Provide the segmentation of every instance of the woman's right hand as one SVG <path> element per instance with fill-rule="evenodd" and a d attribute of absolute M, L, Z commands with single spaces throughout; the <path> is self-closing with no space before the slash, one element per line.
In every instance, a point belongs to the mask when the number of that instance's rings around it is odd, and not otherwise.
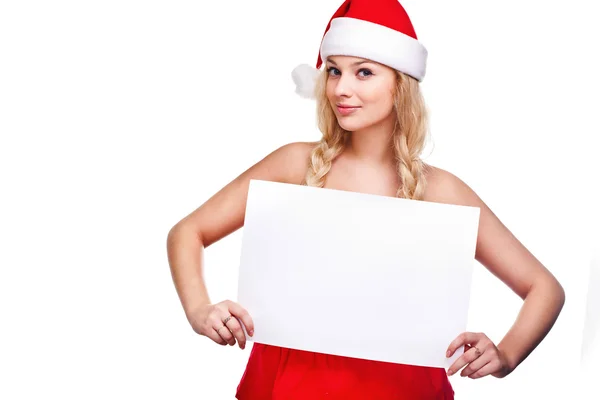
<path fill-rule="evenodd" d="M 218 344 L 235 346 L 236 340 L 240 348 L 244 350 L 246 343 L 246 337 L 240 322 L 245 326 L 249 336 L 253 336 L 254 327 L 252 319 L 249 314 L 242 306 L 235 302 L 228 300 L 213 304 L 208 304 L 201 306 L 194 310 L 188 318 L 195 332 L 209 338 Z"/>

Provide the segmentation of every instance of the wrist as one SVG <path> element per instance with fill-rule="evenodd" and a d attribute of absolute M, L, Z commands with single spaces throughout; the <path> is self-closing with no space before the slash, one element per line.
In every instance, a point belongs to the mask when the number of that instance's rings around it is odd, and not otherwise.
<path fill-rule="evenodd" d="M 511 352 L 499 345 L 498 350 L 500 353 L 501 358 L 503 362 L 503 370 L 501 374 L 501 377 L 507 376 L 515 370 L 518 364 L 518 362 L 514 356 Z"/>
<path fill-rule="evenodd" d="M 211 304 L 210 300 L 206 299 L 205 300 L 187 306 L 184 311 L 185 311 L 186 318 L 191 322 L 193 318 L 198 312 L 201 309 Z"/>

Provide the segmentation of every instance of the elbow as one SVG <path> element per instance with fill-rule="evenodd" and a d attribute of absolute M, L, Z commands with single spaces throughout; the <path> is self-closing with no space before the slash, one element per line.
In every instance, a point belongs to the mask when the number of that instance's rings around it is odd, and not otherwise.
<path fill-rule="evenodd" d="M 562 308 L 564 304 L 566 299 L 566 295 L 565 291 L 563 287 L 557 279 L 553 276 L 550 280 L 549 285 L 555 298 L 560 310 Z"/>
<path fill-rule="evenodd" d="M 167 235 L 167 248 L 170 248 L 182 238 L 195 237 L 203 246 L 203 239 L 201 233 L 191 229 L 188 225 L 184 225 L 180 222 L 173 226 L 169 231 Z"/>
<path fill-rule="evenodd" d="M 546 279 L 542 279 L 534 284 L 529 292 L 534 292 L 539 293 L 546 298 L 554 303 L 559 310 L 560 311 L 563 307 L 566 300 L 566 295 L 565 291 L 563 287 L 557 279 L 552 276 Z"/>
<path fill-rule="evenodd" d="M 173 255 L 176 241 L 177 232 L 174 227 L 168 232 L 166 240 L 166 250 L 168 259 L 170 260 Z"/>
<path fill-rule="evenodd" d="M 549 298 L 553 299 L 555 305 L 559 312 L 561 311 L 565 303 L 566 299 L 566 294 L 564 289 L 560 282 L 553 277 L 543 286 L 547 289 L 546 290 Z"/>
<path fill-rule="evenodd" d="M 556 282 L 557 286 L 557 296 L 559 300 L 558 299 L 561 310 L 564 305 L 566 300 L 566 294 L 564 289 L 561 284 L 558 281 Z"/>
<path fill-rule="evenodd" d="M 178 240 L 183 230 L 180 224 L 175 224 L 169 231 L 167 235 L 166 241 L 167 249 L 169 249 L 173 247 L 173 246 Z"/>
<path fill-rule="evenodd" d="M 169 231 L 167 235 L 167 246 L 169 246 L 172 242 L 177 233 L 178 229 L 178 227 L 179 226 L 175 225 Z"/>

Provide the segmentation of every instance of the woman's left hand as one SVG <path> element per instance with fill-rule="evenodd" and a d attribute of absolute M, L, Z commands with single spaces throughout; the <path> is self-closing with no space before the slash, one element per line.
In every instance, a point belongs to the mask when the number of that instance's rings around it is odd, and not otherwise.
<path fill-rule="evenodd" d="M 460 346 L 465 346 L 464 354 L 456 360 L 448 370 L 448 376 L 452 375 L 463 367 L 468 364 L 468 366 L 461 371 L 461 376 L 467 376 L 473 379 L 481 378 L 487 375 L 491 375 L 497 378 L 503 378 L 511 372 L 511 368 L 508 360 L 505 354 L 499 350 L 496 346 L 485 334 L 481 333 L 464 332 L 455 339 L 449 346 L 446 356 L 451 357 Z"/>

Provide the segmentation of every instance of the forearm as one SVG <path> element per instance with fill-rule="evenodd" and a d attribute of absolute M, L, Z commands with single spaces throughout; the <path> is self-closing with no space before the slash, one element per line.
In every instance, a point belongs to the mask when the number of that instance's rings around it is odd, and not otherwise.
<path fill-rule="evenodd" d="M 198 306 L 211 303 L 203 277 L 203 267 L 204 247 L 201 240 L 194 232 L 188 231 L 182 228 L 175 228 L 169 232 L 167 243 L 168 260 L 173 281 L 178 295 L 185 312 L 186 316 L 189 320 L 190 315 Z"/>
<path fill-rule="evenodd" d="M 525 299 L 522 307 L 514 324 L 502 340 L 497 346 L 500 351 L 504 353 L 508 360 L 510 365 L 510 371 L 514 370 L 535 349 L 548 333 L 556 321 L 564 303 L 565 298 L 564 291 L 555 279 L 549 279 L 533 286 Z"/>

